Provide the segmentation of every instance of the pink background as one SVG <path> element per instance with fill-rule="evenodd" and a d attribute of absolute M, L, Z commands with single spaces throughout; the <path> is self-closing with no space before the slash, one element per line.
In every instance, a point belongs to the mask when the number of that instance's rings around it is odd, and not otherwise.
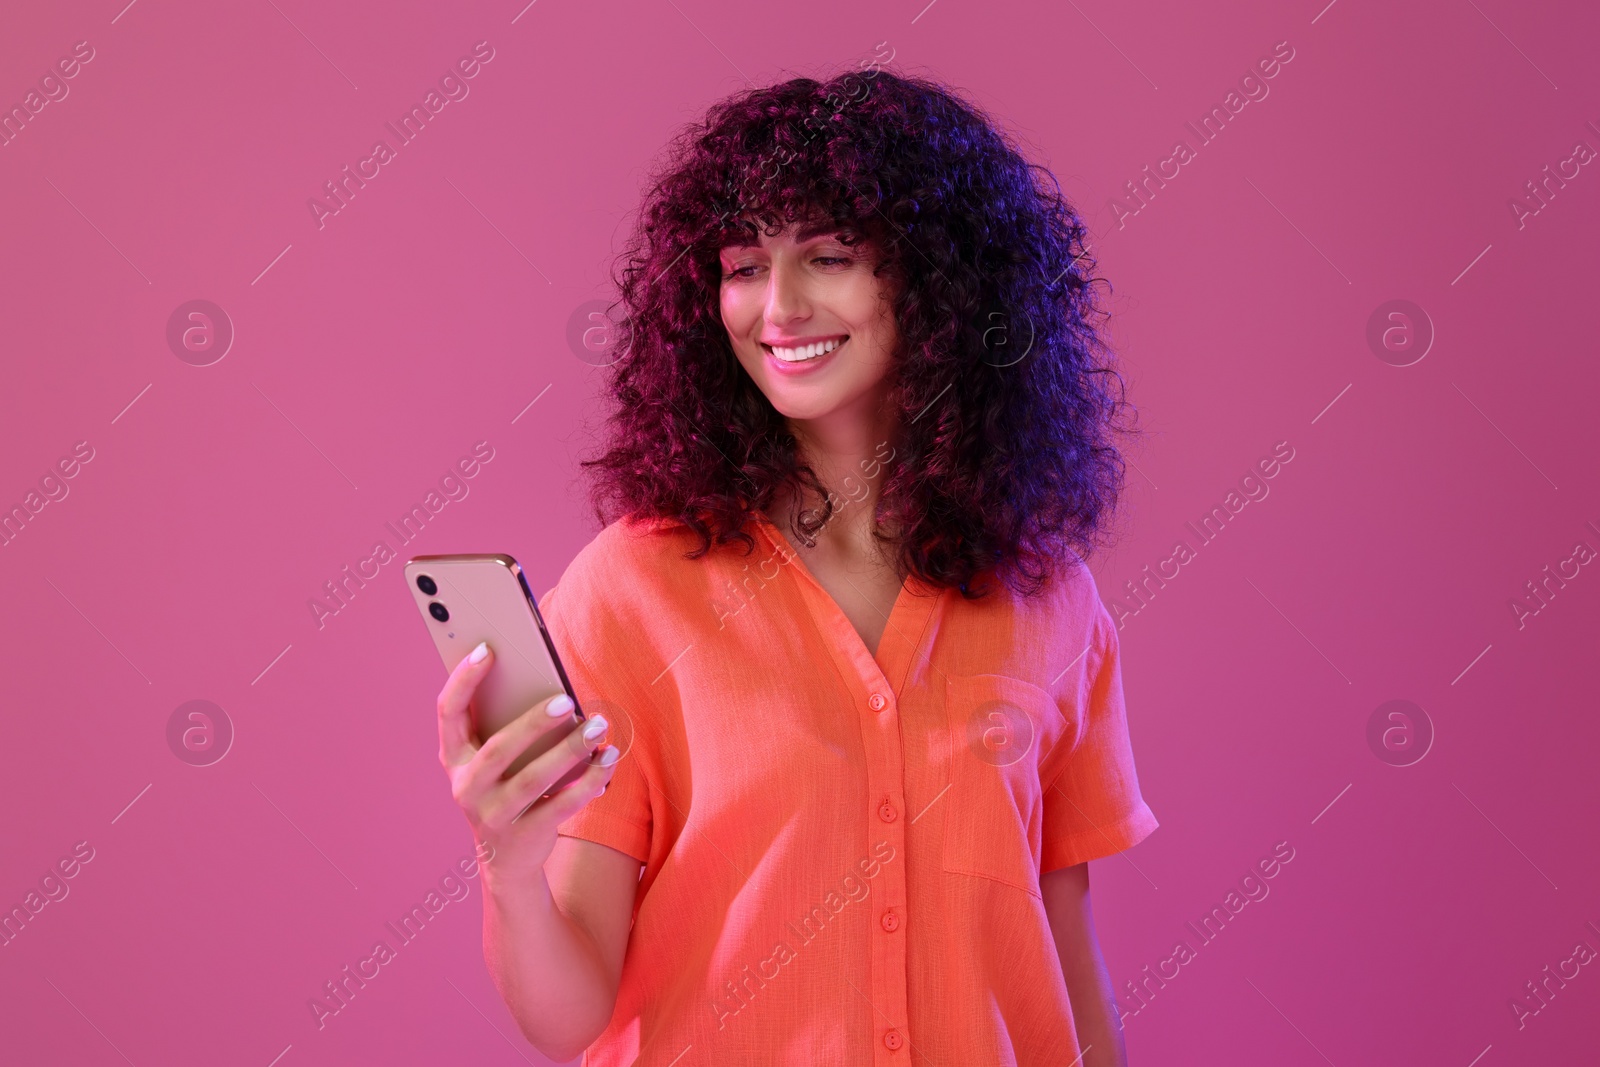
<path fill-rule="evenodd" d="M 437 760 L 432 700 L 444 676 L 393 562 L 319 629 L 307 601 L 376 542 L 478 440 L 495 456 L 403 553 L 508 550 L 542 593 L 595 532 L 574 461 L 593 446 L 600 373 L 568 349 L 568 317 L 603 289 L 647 165 L 675 127 L 747 82 L 861 66 L 886 41 L 896 70 L 944 78 L 1007 122 L 1089 217 L 1114 298 L 1114 339 L 1149 435 L 1132 454 L 1123 541 L 1092 564 L 1109 603 L 1280 442 L 1295 458 L 1125 626 L 1124 678 L 1141 781 L 1162 828 L 1128 855 L 1094 864 L 1095 908 L 1118 995 L 1172 945 L 1280 840 L 1296 851 L 1270 888 L 1126 1020 L 1131 1062 L 1493 1066 L 1591 1062 L 1600 1034 L 1600 967 L 1586 966 L 1519 1030 L 1508 1000 L 1583 942 L 1600 949 L 1595 670 L 1600 576 L 1588 565 L 1520 628 L 1510 601 L 1581 542 L 1600 550 L 1594 322 L 1600 167 L 1589 163 L 1520 229 L 1507 202 L 1582 141 L 1600 149 L 1599 10 L 1576 3 L 1266 4 L 838 4 L 766 9 L 718 2 L 375 4 L 102 0 L 18 7 L 0 37 L 0 102 L 13 106 L 81 39 L 96 55 L 1 153 L 6 384 L 0 399 L 0 505 L 10 509 L 80 440 L 95 456 L 0 554 L 8 693 L 0 770 L 0 905 L 15 906 L 81 840 L 95 856 L 0 954 L 6 1060 L 82 1064 L 540 1063 L 497 998 L 481 959 L 478 882 L 320 1031 L 306 1004 L 471 849 Z M 418 138 L 319 230 L 306 205 L 479 40 L 495 55 Z M 1110 199 L 1156 162 L 1280 40 L 1295 50 L 1269 87 L 1120 229 Z M 174 757 L 165 730 L 176 707 L 197 698 L 221 705 L 237 733 L 225 760 L 199 768 Z M 1391 298 L 1422 306 L 1438 337 L 1420 363 L 1393 367 L 1367 347 L 1367 319 Z M 168 349 L 167 318 L 193 298 L 222 306 L 237 332 L 225 359 L 197 368 Z M 1420 763 L 1392 767 L 1368 747 L 1367 720 L 1393 698 L 1422 707 L 1437 736 Z"/>

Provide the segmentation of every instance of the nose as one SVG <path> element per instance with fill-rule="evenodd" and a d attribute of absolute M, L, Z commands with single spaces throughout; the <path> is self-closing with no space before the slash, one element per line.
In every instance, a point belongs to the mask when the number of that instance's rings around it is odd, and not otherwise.
<path fill-rule="evenodd" d="M 810 313 L 809 300 L 801 273 L 787 262 L 787 257 L 774 257 L 770 270 L 766 297 L 765 316 L 767 322 L 776 327 L 783 328 L 790 323 L 808 318 Z"/>

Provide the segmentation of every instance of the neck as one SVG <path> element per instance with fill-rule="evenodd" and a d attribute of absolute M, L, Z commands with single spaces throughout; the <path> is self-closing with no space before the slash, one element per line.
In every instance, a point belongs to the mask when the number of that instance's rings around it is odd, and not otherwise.
<path fill-rule="evenodd" d="M 899 415 L 893 408 L 880 402 L 871 412 L 848 413 L 839 411 L 824 419 L 787 421 L 798 443 L 801 460 L 812 468 L 822 485 L 833 493 L 834 509 L 826 525 L 814 535 L 820 543 L 866 547 L 872 544 L 873 515 L 883 479 L 895 453 L 893 443 Z M 793 500 L 793 490 L 781 494 L 766 514 L 786 530 Z M 824 502 L 809 491 L 801 509 L 813 509 L 820 514 Z"/>

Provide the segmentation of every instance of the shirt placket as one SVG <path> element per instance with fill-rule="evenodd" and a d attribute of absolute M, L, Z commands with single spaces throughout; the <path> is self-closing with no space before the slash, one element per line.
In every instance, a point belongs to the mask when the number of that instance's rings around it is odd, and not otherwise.
<path fill-rule="evenodd" d="M 869 819 L 882 833 L 870 840 L 890 842 L 895 858 L 884 866 L 882 889 L 871 927 L 874 1012 L 873 1064 L 877 1067 L 908 1065 L 915 1059 L 909 1023 L 907 945 L 917 928 L 908 904 L 909 834 L 915 815 L 908 807 L 904 725 L 901 719 L 910 667 L 925 639 L 939 601 L 934 591 L 914 577 L 908 580 L 906 593 L 897 598 L 874 658 L 859 641 L 842 645 L 863 657 L 858 673 L 864 687 L 863 736 L 867 745 L 869 797 L 874 807 Z"/>
<path fill-rule="evenodd" d="M 867 649 L 847 617 L 796 556 L 789 561 L 794 568 L 802 596 L 826 638 L 844 679 L 850 684 L 852 708 L 859 721 L 866 763 L 866 859 L 879 861 L 878 875 L 869 880 L 871 891 L 865 899 L 874 902 L 869 928 L 869 988 L 853 991 L 870 998 L 873 1067 L 897 1067 L 911 1063 L 907 990 L 907 824 L 904 753 L 899 720 L 899 700 L 888 677 L 903 676 L 908 657 L 894 638 L 909 624 L 920 634 L 928 607 L 916 597 L 898 597 L 879 647 L 890 655 L 887 672 Z M 893 849 L 892 858 L 885 862 L 875 850 L 883 842 Z M 905 618 L 903 605 L 913 600 L 916 623 Z"/>
<path fill-rule="evenodd" d="M 874 1063 L 888 1067 L 909 1062 L 906 948 L 907 926 L 907 826 L 904 763 L 897 697 L 875 659 L 860 675 L 863 691 L 857 703 L 866 747 L 868 799 L 872 809 L 867 818 L 874 831 L 869 836 L 869 850 L 884 841 L 893 849 L 893 858 L 885 862 L 880 858 L 880 883 L 867 899 L 876 901 L 870 928 Z"/>

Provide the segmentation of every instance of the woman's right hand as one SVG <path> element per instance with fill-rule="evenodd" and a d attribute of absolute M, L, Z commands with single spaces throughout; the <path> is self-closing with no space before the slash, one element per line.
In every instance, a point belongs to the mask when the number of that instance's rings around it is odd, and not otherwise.
<path fill-rule="evenodd" d="M 606 723 L 603 716 L 593 716 L 568 734 L 565 740 L 538 756 L 507 780 L 501 777 L 509 765 L 540 736 L 564 726 L 572 712 L 570 698 L 561 693 L 539 703 L 486 740 L 477 738 L 471 715 L 472 696 L 494 662 L 493 652 L 482 644 L 455 667 L 438 696 L 440 760 L 450 778 L 454 797 L 466 815 L 482 855 L 490 857 L 484 874 L 517 881 L 540 870 L 556 845 L 556 827 L 601 793 L 613 774 L 620 750 L 604 744 Z M 549 798 L 538 798 L 580 760 L 590 763 L 581 776 Z"/>

